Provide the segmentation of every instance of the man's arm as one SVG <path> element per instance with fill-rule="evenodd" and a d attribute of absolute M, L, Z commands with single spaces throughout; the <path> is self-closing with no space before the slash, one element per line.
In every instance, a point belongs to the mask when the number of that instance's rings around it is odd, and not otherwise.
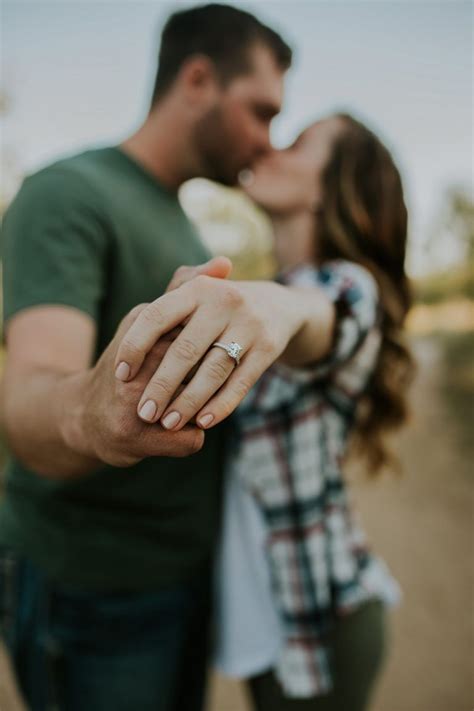
<path fill-rule="evenodd" d="M 7 354 L 3 384 L 3 424 L 11 450 L 25 465 L 41 474 L 48 475 L 64 472 L 65 476 L 93 471 L 102 464 L 96 457 L 75 451 L 65 443 L 62 431 L 66 419 L 72 417 L 72 404 L 77 398 L 84 375 L 91 362 L 96 333 L 93 319 L 78 310 L 62 306 L 43 306 L 23 310 L 10 320 L 6 328 Z"/>
<path fill-rule="evenodd" d="M 12 452 L 28 467 L 46 477 L 67 478 L 85 474 L 107 464 L 118 466 L 131 466 L 147 456 L 187 456 L 199 450 L 204 442 L 204 435 L 197 427 L 191 426 L 179 433 L 168 433 L 159 426 L 148 426 L 136 416 L 136 405 L 146 381 L 134 387 L 133 383 L 117 385 L 112 366 L 119 340 L 143 307 L 137 307 L 123 320 L 114 339 L 93 367 L 91 363 L 96 335 L 94 319 L 71 307 L 46 305 L 23 310 L 10 319 L 6 327 L 7 359 L 3 384 L 3 423 Z M 145 377 L 149 377 L 159 364 L 170 343 L 172 333 L 150 352 L 150 358 L 144 368 Z"/>
<path fill-rule="evenodd" d="M 8 355 L 0 392 L 1 422 L 12 450 L 16 456 L 35 472 L 45 476 L 66 478 L 88 473 L 108 463 L 125 466 L 135 463 L 145 456 L 187 456 L 199 450 L 204 442 L 203 432 L 194 426 L 177 433 L 169 433 L 158 426 L 145 425 L 136 415 L 136 406 L 144 386 L 160 362 L 179 330 L 169 332 L 151 351 L 145 362 L 141 376 L 134 383 L 120 384 L 111 374 L 111 364 L 121 338 L 145 305 L 138 305 L 122 321 L 113 340 L 96 365 L 92 367 L 97 328 L 94 319 L 78 309 L 65 306 L 42 305 L 22 310 L 8 321 L 5 329 Z M 182 282 L 200 273 L 226 279 L 233 265 L 226 257 L 215 257 L 206 264 L 178 269 L 167 289 L 176 289 Z"/>

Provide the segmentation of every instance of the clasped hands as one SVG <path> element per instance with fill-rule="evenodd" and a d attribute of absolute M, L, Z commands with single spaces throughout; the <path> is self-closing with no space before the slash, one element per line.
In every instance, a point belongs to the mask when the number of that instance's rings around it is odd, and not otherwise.
<path fill-rule="evenodd" d="M 265 370 L 277 359 L 294 358 L 293 350 L 301 351 L 301 344 L 313 344 L 314 337 L 308 328 L 314 309 L 307 295 L 274 282 L 233 282 L 226 280 L 233 265 L 226 257 L 217 257 L 206 264 L 195 267 L 181 267 L 175 273 L 165 294 L 149 304 L 139 304 L 124 317 L 114 337 L 93 367 L 68 378 L 64 407 L 60 418 L 62 439 L 70 449 L 96 462 L 117 467 L 130 467 L 147 457 L 186 457 L 199 451 L 204 444 L 205 430 L 218 424 L 232 413 Z M 239 366 L 222 348 L 211 346 L 217 341 L 227 344 L 235 340 L 243 349 Z"/>
<path fill-rule="evenodd" d="M 290 340 L 304 324 L 303 314 L 295 306 L 288 289 L 274 282 L 231 282 L 226 279 L 231 269 L 231 262 L 222 256 L 200 267 L 182 267 L 177 270 L 165 294 L 148 304 L 139 307 L 139 313 L 122 337 L 117 349 L 114 363 L 115 377 L 124 382 L 133 381 L 152 348 L 173 329 L 179 329 L 158 366 L 149 379 L 138 402 L 137 412 L 141 420 L 150 423 L 159 423 L 167 430 L 178 431 L 192 420 L 203 429 L 216 425 L 232 413 L 264 371 L 281 355 Z M 223 349 L 211 346 L 217 341 L 227 344 L 235 341 L 243 347 L 239 366 Z"/>

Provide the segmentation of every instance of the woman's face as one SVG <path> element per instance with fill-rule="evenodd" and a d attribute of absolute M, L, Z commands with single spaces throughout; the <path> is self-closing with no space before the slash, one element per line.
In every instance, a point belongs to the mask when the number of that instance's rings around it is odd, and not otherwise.
<path fill-rule="evenodd" d="M 320 178 L 329 158 L 334 140 L 343 128 L 343 121 L 337 117 L 332 117 L 313 124 L 301 133 L 295 142 L 286 149 L 274 151 L 258 161 L 249 176 L 245 176 L 241 187 L 260 206 L 271 214 L 280 215 L 288 215 L 316 209 L 320 201 L 321 193 Z"/>

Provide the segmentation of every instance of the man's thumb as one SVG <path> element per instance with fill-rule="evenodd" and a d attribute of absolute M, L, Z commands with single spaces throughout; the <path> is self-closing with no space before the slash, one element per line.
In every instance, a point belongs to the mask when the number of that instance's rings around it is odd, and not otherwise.
<path fill-rule="evenodd" d="M 204 264 L 193 266 L 180 266 L 175 272 L 171 281 L 166 290 L 168 292 L 177 288 L 199 275 L 206 275 L 224 279 L 229 277 L 233 267 L 231 260 L 224 256 L 216 256 Z"/>
<path fill-rule="evenodd" d="M 207 262 L 196 267 L 196 274 L 203 274 L 217 278 L 220 278 L 224 279 L 230 276 L 233 266 L 232 262 L 228 257 L 222 256 L 216 256 Z"/>

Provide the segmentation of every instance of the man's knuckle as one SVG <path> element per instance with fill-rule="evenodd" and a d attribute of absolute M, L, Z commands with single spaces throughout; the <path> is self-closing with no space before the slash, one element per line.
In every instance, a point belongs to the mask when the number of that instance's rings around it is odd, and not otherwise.
<path fill-rule="evenodd" d="M 204 433 L 200 430 L 196 430 L 191 433 L 190 442 L 190 447 L 191 453 L 195 453 L 201 450 L 203 446 L 205 437 Z"/>
<path fill-rule="evenodd" d="M 128 434 L 129 428 L 128 418 L 122 414 L 118 416 L 114 417 L 109 427 L 109 437 L 113 443 L 122 443 Z"/>
<path fill-rule="evenodd" d="M 109 462 L 113 466 L 119 468 L 127 468 L 132 466 L 137 463 L 137 457 L 133 457 L 127 454 L 119 453 L 121 454 L 112 455 Z"/>
<path fill-rule="evenodd" d="M 201 450 L 204 443 L 204 433 L 200 430 L 197 429 L 193 431 L 184 431 L 180 433 L 180 439 L 179 444 L 176 440 L 173 444 L 173 456 L 180 458 L 189 456 Z"/>

